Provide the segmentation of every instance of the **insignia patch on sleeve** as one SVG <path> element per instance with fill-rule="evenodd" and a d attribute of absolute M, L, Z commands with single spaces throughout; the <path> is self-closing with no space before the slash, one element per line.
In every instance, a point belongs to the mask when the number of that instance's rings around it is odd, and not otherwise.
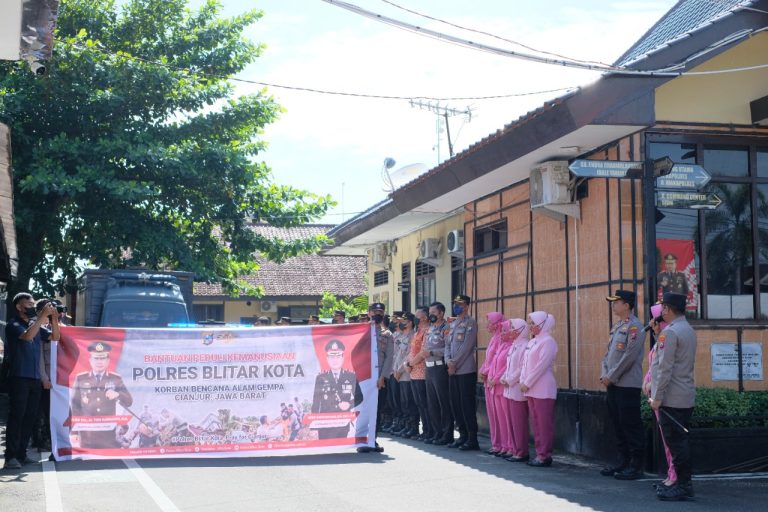
<path fill-rule="evenodd" d="M 624 350 L 625 348 L 625 344 L 623 343 L 618 343 L 616 347 L 618 351 L 619 350 Z"/>

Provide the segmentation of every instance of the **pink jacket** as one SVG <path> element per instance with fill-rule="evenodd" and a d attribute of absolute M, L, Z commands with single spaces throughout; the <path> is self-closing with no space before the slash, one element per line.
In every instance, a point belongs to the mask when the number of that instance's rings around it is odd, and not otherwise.
<path fill-rule="evenodd" d="M 651 368 L 656 352 L 657 344 L 654 345 L 649 352 L 648 357 L 648 370 L 644 378 L 644 384 L 651 382 Z M 661 315 L 662 308 L 662 304 L 656 304 L 651 307 L 651 320 Z M 667 327 L 668 323 L 666 322 L 660 322 L 661 330 Z"/>
<path fill-rule="evenodd" d="M 493 333 L 486 350 L 486 353 L 484 361 L 479 370 L 479 373 L 488 376 L 496 355 L 497 348 L 501 330 L 501 325 L 504 320 L 504 316 L 500 313 L 496 312 L 486 314 L 489 325 Z"/>
<path fill-rule="evenodd" d="M 523 394 L 520 388 L 520 379 L 525 352 L 525 349 L 529 341 L 529 329 L 527 323 L 522 319 L 511 319 L 511 323 L 514 331 L 518 333 L 515 338 L 508 352 L 506 369 L 503 377 L 508 383 L 503 392 L 505 398 L 520 401 L 526 401 L 526 397 Z"/>
<path fill-rule="evenodd" d="M 500 381 L 504 374 L 506 369 L 507 355 L 512 344 L 511 329 L 508 322 L 504 322 L 500 333 L 495 355 L 494 360 L 489 372 L 488 379 L 495 382 L 493 390 L 494 395 L 502 395 L 505 386 Z"/>
<path fill-rule="evenodd" d="M 541 330 L 539 334 L 529 340 L 526 346 L 524 359 L 519 383 L 528 387 L 528 391 L 523 394 L 527 397 L 542 399 L 556 399 L 557 386 L 554 374 L 554 363 L 558 349 L 556 341 L 550 334 L 555 324 L 554 317 L 541 310 L 528 315 L 534 324 L 539 326 Z"/>

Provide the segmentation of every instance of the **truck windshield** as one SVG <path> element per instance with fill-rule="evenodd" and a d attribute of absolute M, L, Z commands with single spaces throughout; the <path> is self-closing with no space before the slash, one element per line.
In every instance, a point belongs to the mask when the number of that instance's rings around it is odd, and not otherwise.
<path fill-rule="evenodd" d="M 139 328 L 149 328 L 166 327 L 170 324 L 187 323 L 189 318 L 184 304 L 163 302 L 110 301 L 104 305 L 101 322 L 101 326 L 110 327 Z"/>

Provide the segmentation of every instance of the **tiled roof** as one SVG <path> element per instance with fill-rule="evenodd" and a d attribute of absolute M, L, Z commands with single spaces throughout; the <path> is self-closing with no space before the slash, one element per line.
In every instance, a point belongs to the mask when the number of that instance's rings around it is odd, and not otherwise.
<path fill-rule="evenodd" d="M 631 64 L 664 47 L 675 41 L 680 39 L 705 26 L 709 25 L 726 16 L 753 3 L 749 0 L 681 0 L 653 26 L 628 50 L 616 61 L 615 66 L 625 66 Z"/>
<path fill-rule="evenodd" d="M 307 296 L 320 296 L 326 291 L 338 296 L 351 297 L 368 293 L 364 277 L 367 269 L 365 256 L 322 256 L 315 254 L 291 258 L 280 264 L 258 258 L 261 266 L 259 270 L 245 278 L 250 285 L 264 287 L 266 297 Z M 324 234 L 334 226 L 329 224 L 319 224 L 307 225 L 291 228 L 279 228 L 258 223 L 252 227 L 257 233 L 269 238 L 276 238 L 287 241 L 307 238 Z M 194 284 L 194 295 L 198 297 L 203 296 L 223 296 L 222 286 L 217 283 L 199 283 Z"/>

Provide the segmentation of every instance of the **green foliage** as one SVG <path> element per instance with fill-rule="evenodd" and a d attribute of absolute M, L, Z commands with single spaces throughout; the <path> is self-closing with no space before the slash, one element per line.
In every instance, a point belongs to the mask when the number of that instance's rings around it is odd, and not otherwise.
<path fill-rule="evenodd" d="M 366 312 L 368 307 L 368 298 L 364 296 L 355 297 L 349 301 L 338 298 L 330 292 L 324 292 L 320 303 L 319 316 L 327 318 L 332 317 L 335 310 L 341 310 L 345 311 L 347 318 Z"/>
<path fill-rule="evenodd" d="M 695 428 L 720 428 L 746 426 L 768 426 L 768 419 L 757 420 L 753 419 L 738 419 L 751 416 L 768 416 L 768 391 L 749 391 L 741 393 L 733 389 L 721 388 L 697 388 L 695 406 L 692 423 Z M 652 412 L 645 397 L 641 400 L 642 416 L 646 422 L 650 422 L 653 417 Z"/>
<path fill-rule="evenodd" d="M 329 241 L 323 236 L 293 242 L 277 241 L 255 235 L 249 227 L 249 220 L 287 228 L 316 220 L 333 204 L 333 200 L 272 182 L 270 169 L 256 158 L 266 145 L 259 138 L 266 124 L 274 122 L 282 109 L 264 90 L 236 98 L 229 78 L 257 59 L 263 47 L 243 38 L 243 30 L 263 16 L 257 9 L 232 18 L 220 18 L 221 4 L 210 0 L 197 11 L 188 10 L 185 0 L 62 0 L 49 75 L 37 78 L 24 63 L 0 62 L 0 121 L 10 125 L 12 132 L 16 220 L 20 255 L 18 288 L 26 288 L 31 278 L 46 295 L 61 290 L 79 274 L 81 262 L 112 268 L 135 266 L 193 271 L 199 279 L 220 281 L 231 291 L 242 286 L 241 276 L 257 269 L 252 255 L 257 251 L 276 261 L 317 250 Z"/>

